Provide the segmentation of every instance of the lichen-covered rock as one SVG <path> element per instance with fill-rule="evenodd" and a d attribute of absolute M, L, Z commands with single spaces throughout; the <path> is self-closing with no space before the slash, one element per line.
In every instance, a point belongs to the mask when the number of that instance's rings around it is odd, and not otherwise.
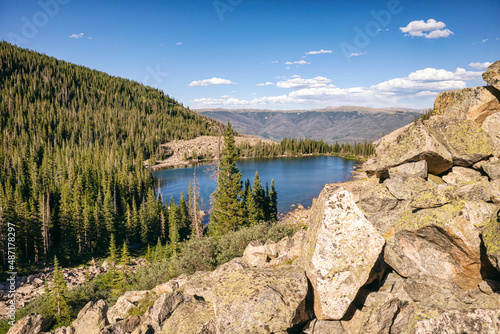
<path fill-rule="evenodd" d="M 197 298 L 191 297 L 178 306 L 170 317 L 164 322 L 163 327 L 160 333 L 165 334 L 188 334 L 197 333 L 216 334 L 216 330 L 209 330 L 214 328 L 214 309 L 212 303 L 206 301 L 202 298 Z"/>
<path fill-rule="evenodd" d="M 418 176 L 414 176 L 398 175 L 385 180 L 384 184 L 392 195 L 396 198 L 400 200 L 407 200 L 412 199 L 414 195 L 422 191 L 426 190 L 430 188 L 430 184 L 424 179 Z"/>
<path fill-rule="evenodd" d="M 444 184 L 446 183 L 443 179 L 438 176 L 432 174 L 428 174 L 427 177 L 427 179 L 431 185 L 432 184 L 437 185 Z"/>
<path fill-rule="evenodd" d="M 262 267 L 269 259 L 265 246 L 259 241 L 255 240 L 249 243 L 246 248 L 243 255 L 243 260 L 251 266 L 254 267 Z"/>
<path fill-rule="evenodd" d="M 381 212 L 391 210 L 395 208 L 398 203 L 398 199 L 393 196 L 389 191 L 385 185 L 380 184 L 376 184 L 376 185 L 366 188 L 359 198 L 358 204 L 363 211 L 364 212 Z"/>
<path fill-rule="evenodd" d="M 496 180 L 500 179 L 500 163 L 488 163 L 483 165 L 482 164 L 482 168 L 486 174 L 490 177 L 491 180 Z"/>
<path fill-rule="evenodd" d="M 136 306 L 138 302 L 146 298 L 149 293 L 148 289 L 143 291 L 127 291 L 124 295 L 120 296 L 115 304 L 111 307 L 109 309 L 107 313 L 108 321 L 112 324 L 127 317 L 129 310 Z"/>
<path fill-rule="evenodd" d="M 456 187 L 448 185 L 438 185 L 425 190 L 415 194 L 412 198 L 409 203 L 410 207 L 419 209 L 432 208 L 439 207 L 452 202 L 457 199 L 456 191 Z"/>
<path fill-rule="evenodd" d="M 483 79 L 490 85 L 494 87 L 498 90 L 500 90 L 500 60 L 499 60 L 489 66 L 487 70 L 482 75 Z"/>
<path fill-rule="evenodd" d="M 454 185 L 464 185 L 471 184 L 479 182 L 486 182 L 488 181 L 487 177 L 483 176 L 480 172 L 469 168 L 459 167 L 452 167 L 452 171 L 442 177 L 442 178 L 446 183 Z"/>
<path fill-rule="evenodd" d="M 488 116 L 500 111 L 500 104 L 499 99 L 500 93 L 494 87 L 471 87 L 473 88 L 468 88 L 441 92 L 437 97 L 434 104 L 434 111 L 436 115 L 443 115 L 449 118 L 467 119 L 474 121 L 480 125 Z"/>
<path fill-rule="evenodd" d="M 400 176 L 408 176 L 419 177 L 425 179 L 428 173 L 427 164 L 426 160 L 421 160 L 417 162 L 403 164 L 397 167 L 389 168 L 388 172 L 390 178 L 394 178 Z"/>
<path fill-rule="evenodd" d="M 77 319 L 73 321 L 72 325 L 75 329 L 75 334 L 97 334 L 105 327 L 110 324 L 109 323 L 106 315 L 108 310 L 108 306 L 104 300 L 99 300 L 95 303 L 91 301 L 87 303 L 84 307 L 78 314 Z"/>
<path fill-rule="evenodd" d="M 124 334 L 133 332 L 139 325 L 141 322 L 141 318 L 138 316 L 132 316 L 125 319 L 116 322 L 107 326 L 98 333 L 101 334 Z"/>
<path fill-rule="evenodd" d="M 414 213 L 408 211 L 402 215 L 393 235 L 387 235 L 388 240 L 384 252 L 384 260 L 403 277 L 408 277 L 454 283 L 464 289 L 476 288 L 478 283 L 482 280 L 481 272 L 482 266 L 480 249 L 481 245 L 480 231 L 489 220 L 495 208 L 493 204 L 482 202 L 473 202 L 458 201 L 433 209 L 424 209 Z"/>
<path fill-rule="evenodd" d="M 466 333 L 483 334 L 500 333 L 500 310 L 496 309 L 450 309 L 446 310 L 436 309 L 418 308 L 410 316 L 408 320 L 408 325 L 403 332 L 408 333 L 430 334 L 435 333 Z"/>
<path fill-rule="evenodd" d="M 382 250 L 385 242 L 371 223 L 366 219 L 361 211 L 354 202 L 350 193 L 336 185 L 326 185 L 323 190 L 313 204 L 313 213 L 307 236 L 303 248 L 301 261 L 311 282 L 314 295 L 314 310 L 317 318 L 321 320 L 338 320 L 342 318 L 359 290 L 369 279 L 370 273 Z"/>
<path fill-rule="evenodd" d="M 9 330 L 6 334 L 35 334 L 46 331 L 50 326 L 52 321 L 49 319 L 44 319 L 42 315 L 34 313 L 26 316 L 18 320 Z"/>
<path fill-rule="evenodd" d="M 498 270 L 500 270 L 500 210 L 495 210 L 497 211 L 492 214 L 491 218 L 484 227 L 482 233 L 482 237 L 486 250 L 488 258 L 492 265 Z"/>
<path fill-rule="evenodd" d="M 303 270 L 297 266 L 284 265 L 276 268 L 250 268 L 232 272 L 223 273 L 216 277 L 216 282 L 213 287 L 214 295 L 214 307 L 216 319 L 216 325 L 218 333 L 272 333 L 286 330 L 296 325 L 306 322 L 311 317 L 306 311 L 306 300 L 308 289 L 307 279 Z"/>
<path fill-rule="evenodd" d="M 178 292 L 174 292 L 170 294 L 164 294 L 159 297 L 154 303 L 152 308 L 150 308 L 146 314 L 147 322 L 152 326 L 155 331 L 159 333 L 162 327 L 163 323 L 175 310 L 184 299 L 184 296 Z"/>
<path fill-rule="evenodd" d="M 343 327 L 340 321 L 335 321 L 323 320 L 313 319 L 306 324 L 302 330 L 302 334 L 349 334 Z"/>
<path fill-rule="evenodd" d="M 365 163 L 362 168 L 366 171 L 381 173 L 388 169 L 405 163 L 417 161 L 426 160 L 428 168 L 428 172 L 434 174 L 439 174 L 451 168 L 453 164 L 452 162 L 453 158 L 448 149 L 433 136 L 429 132 L 422 121 L 418 120 L 383 137 L 379 140 L 375 142 L 377 156 L 374 163 Z"/>
<path fill-rule="evenodd" d="M 471 165 L 492 155 L 495 147 L 493 143 L 486 132 L 484 132 L 478 124 L 470 120 L 454 119 L 444 116 L 434 116 L 423 123 L 431 135 L 437 139 L 452 155 L 452 161 L 454 166 L 462 166 L 466 167 Z"/>
<path fill-rule="evenodd" d="M 496 113 L 487 117 L 483 123 L 481 127 L 490 137 L 495 146 L 495 154 L 493 154 L 497 157 L 500 156 L 500 113 Z"/>

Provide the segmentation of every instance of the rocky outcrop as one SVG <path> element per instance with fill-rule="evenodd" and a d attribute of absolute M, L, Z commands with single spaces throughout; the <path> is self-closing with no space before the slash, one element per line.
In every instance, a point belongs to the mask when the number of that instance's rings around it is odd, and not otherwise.
<path fill-rule="evenodd" d="M 52 321 L 49 319 L 45 319 L 39 314 L 31 314 L 16 322 L 15 325 L 10 328 L 7 334 L 26 334 L 39 333 L 47 330 L 50 326 Z"/>
<path fill-rule="evenodd" d="M 136 307 L 139 302 L 148 296 L 149 291 L 128 291 L 118 299 L 115 305 L 110 308 L 107 313 L 107 317 L 110 323 L 112 324 L 116 322 L 124 319 L 127 317 L 128 313 L 132 308 Z"/>
<path fill-rule="evenodd" d="M 225 272 L 218 276 L 213 289 L 214 297 L 215 323 L 218 333 L 274 333 L 286 330 L 307 321 L 310 317 L 306 309 L 306 300 L 308 289 L 307 279 L 302 269 L 296 266 L 285 265 L 278 268 L 253 268 L 245 269 L 234 272 Z"/>
<path fill-rule="evenodd" d="M 500 93 L 495 87 L 475 87 L 470 88 L 441 92 L 436 99 L 434 105 L 434 110 L 437 115 L 443 115 L 454 118 L 471 120 L 481 125 L 487 117 L 497 112 L 500 108 L 500 103 L 499 101 Z"/>
<path fill-rule="evenodd" d="M 496 61 L 495 63 L 491 64 L 488 68 L 486 72 L 484 72 L 482 76 L 484 80 L 485 81 L 490 85 L 497 89 L 498 90 L 500 90 L 500 61 Z"/>
<path fill-rule="evenodd" d="M 104 300 L 100 300 L 95 303 L 91 302 L 87 303 L 84 307 L 79 313 L 77 319 L 73 321 L 72 326 L 75 330 L 75 334 L 97 334 L 109 324 L 107 317 L 108 306 Z"/>
<path fill-rule="evenodd" d="M 366 284 L 370 277 L 370 273 L 381 252 L 385 242 L 370 222 L 366 219 L 361 211 L 355 204 L 350 193 L 338 186 L 327 184 L 314 205 L 313 216 L 308 231 L 301 260 L 311 283 L 314 295 L 314 311 L 318 319 L 331 319 L 338 320 L 342 318 L 356 295 L 360 287 Z"/>

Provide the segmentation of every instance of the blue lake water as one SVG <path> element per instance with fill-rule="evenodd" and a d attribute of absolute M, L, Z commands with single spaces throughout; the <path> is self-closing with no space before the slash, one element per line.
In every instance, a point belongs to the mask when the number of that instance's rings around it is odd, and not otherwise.
<path fill-rule="evenodd" d="M 238 161 L 237 165 L 242 174 L 242 180 L 250 179 L 251 185 L 257 170 L 264 188 L 273 178 L 278 197 L 278 212 L 288 212 L 292 204 L 301 204 L 306 207 L 311 205 L 313 197 L 317 197 L 325 184 L 348 180 L 348 176 L 357 162 L 336 157 L 317 156 L 315 157 L 260 159 L 245 159 Z M 153 172 L 153 176 L 159 184 L 159 189 L 164 199 L 168 201 L 172 195 L 178 204 L 180 191 L 187 197 L 189 182 L 193 177 L 194 167 L 182 168 L 170 169 Z M 196 176 L 202 200 L 200 208 L 207 213 L 210 207 L 210 195 L 217 187 L 216 181 L 210 178 L 208 165 L 197 165 L 196 170 Z"/>

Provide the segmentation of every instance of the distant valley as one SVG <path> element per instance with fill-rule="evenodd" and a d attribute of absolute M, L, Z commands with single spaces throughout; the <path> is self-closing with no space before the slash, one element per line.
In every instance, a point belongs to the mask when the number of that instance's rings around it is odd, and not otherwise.
<path fill-rule="evenodd" d="M 375 141 L 382 136 L 409 123 L 422 113 L 422 110 L 398 108 L 389 108 L 385 109 L 351 106 L 331 108 L 312 110 L 298 110 L 284 111 L 249 109 L 202 109 L 195 111 L 225 123 L 229 120 L 235 130 L 242 134 L 258 136 L 267 139 L 279 141 L 287 137 L 322 139 L 329 143 L 362 141 L 364 139 Z"/>

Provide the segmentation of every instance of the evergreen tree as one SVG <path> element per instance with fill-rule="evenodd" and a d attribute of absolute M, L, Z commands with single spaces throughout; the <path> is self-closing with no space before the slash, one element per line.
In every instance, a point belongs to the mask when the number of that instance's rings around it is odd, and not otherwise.
<path fill-rule="evenodd" d="M 189 216 L 188 207 L 183 192 L 181 192 L 180 194 L 179 207 L 178 205 L 179 215 L 179 240 L 182 241 L 188 238 L 188 237 L 190 233 L 190 227 Z"/>
<path fill-rule="evenodd" d="M 112 266 L 114 267 L 118 262 L 118 251 L 116 245 L 115 238 L 114 234 L 111 234 L 109 248 L 109 250 L 111 265 Z"/>
<path fill-rule="evenodd" d="M 270 188 L 268 196 L 269 204 L 269 220 L 272 221 L 276 221 L 278 217 L 278 212 L 277 205 L 278 199 L 276 190 L 274 184 L 274 179 L 272 179 Z"/>
<path fill-rule="evenodd" d="M 213 208 L 210 218 L 209 233 L 214 236 L 221 235 L 229 231 L 234 230 L 241 226 L 244 220 L 242 207 L 240 201 L 242 194 L 241 174 L 236 166 L 236 162 L 238 158 L 237 152 L 230 122 L 228 122 L 224 135 L 225 148 L 223 156 L 220 161 L 220 171 L 218 177 L 218 185 L 213 195 L 214 199 Z"/>
<path fill-rule="evenodd" d="M 128 245 L 126 241 L 124 241 L 121 252 L 121 257 L 120 262 L 122 265 L 126 265 L 130 264 L 130 254 Z"/>
<path fill-rule="evenodd" d="M 67 285 L 65 281 L 63 272 L 59 264 L 57 257 L 54 257 L 54 274 L 51 286 L 49 292 L 49 296 L 51 303 L 51 307 L 54 315 L 58 324 L 61 324 L 68 320 L 70 316 L 70 309 L 67 303 L 65 293 L 67 289 Z"/>
<path fill-rule="evenodd" d="M 254 200 L 256 208 L 255 219 L 258 223 L 266 218 L 266 214 L 268 202 L 266 200 L 266 195 L 259 176 L 257 171 L 254 178 L 254 180 L 252 189 L 252 193 Z"/>
<path fill-rule="evenodd" d="M 179 232 L 179 227 L 180 215 L 179 210 L 174 201 L 172 196 L 170 200 L 169 215 L 169 232 L 170 246 L 173 253 L 176 253 L 180 239 Z"/>

